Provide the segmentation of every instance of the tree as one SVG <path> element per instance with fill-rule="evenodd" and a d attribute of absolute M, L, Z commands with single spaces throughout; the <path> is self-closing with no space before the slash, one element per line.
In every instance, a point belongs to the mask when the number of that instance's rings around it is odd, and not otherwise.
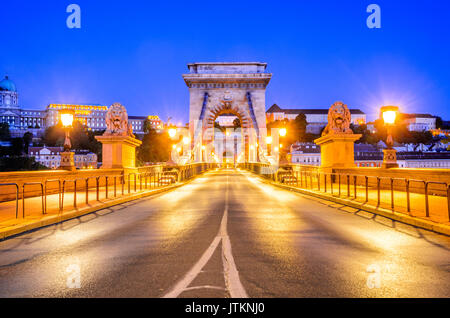
<path fill-rule="evenodd" d="M 241 128 L 241 122 L 239 118 L 235 118 L 233 122 L 233 125 L 234 129 Z"/>
<path fill-rule="evenodd" d="M 407 126 L 407 125 L 398 121 L 392 128 L 392 134 L 394 141 L 399 143 L 406 144 L 412 144 L 416 145 L 421 144 L 431 144 L 433 141 L 433 137 L 431 132 L 427 131 L 417 132 L 419 131 L 410 131 Z M 384 124 L 383 120 L 379 119 L 374 122 L 376 129 L 375 139 L 380 140 L 385 141 L 387 137 L 387 129 Z"/>
<path fill-rule="evenodd" d="M 58 146 L 62 146 L 64 142 L 64 131 L 61 126 L 57 125 L 55 126 L 51 126 L 46 129 L 42 138 L 42 142 L 46 145 L 52 147 Z"/>
<path fill-rule="evenodd" d="M 36 162 L 34 157 L 25 157 L 21 156 L 17 157 L 16 156 L 12 157 L 4 157 L 0 158 L 0 171 L 19 171 L 42 170 L 48 170 L 48 168 L 37 162 Z"/>
<path fill-rule="evenodd" d="M 350 127 L 355 134 L 360 134 L 363 136 L 355 143 L 361 143 L 370 144 L 374 145 L 378 143 L 380 139 L 378 135 L 377 134 L 373 134 L 370 130 L 367 129 L 367 125 L 366 124 L 358 125 L 354 126 L 356 125 L 351 124 Z"/>
<path fill-rule="evenodd" d="M 220 125 L 219 122 L 215 121 L 217 122 L 214 122 L 214 128 L 218 129 L 223 133 L 225 133 L 226 129 L 226 128 Z"/>
<path fill-rule="evenodd" d="M 137 150 L 137 154 L 138 162 L 144 163 L 145 162 L 152 162 L 152 163 L 168 161 L 170 157 L 171 147 L 171 142 L 170 138 L 167 133 L 158 133 L 155 129 L 151 129 L 144 135 L 141 146 L 139 146 Z"/>
<path fill-rule="evenodd" d="M 20 156 L 23 154 L 24 148 L 24 142 L 23 138 L 19 138 L 21 137 L 17 138 L 12 138 L 11 141 L 11 155 L 14 156 Z"/>
<path fill-rule="evenodd" d="M 143 125 L 143 129 L 144 133 L 148 133 L 152 128 L 150 120 L 147 117 L 144 121 Z"/>
<path fill-rule="evenodd" d="M 441 117 L 437 116 L 436 119 L 436 128 L 439 129 L 443 129 L 444 123 L 443 125 L 443 121 Z"/>
<path fill-rule="evenodd" d="M 5 141 L 10 139 L 10 135 L 9 124 L 7 123 L 0 123 L 0 140 Z"/>
<path fill-rule="evenodd" d="M 31 132 L 27 132 L 23 135 L 24 149 L 25 154 L 29 154 L 28 153 L 29 146 L 32 141 L 33 137 L 33 134 Z"/>
<path fill-rule="evenodd" d="M 95 136 L 104 133 L 101 131 L 93 132 L 92 130 L 88 130 L 86 126 L 82 125 L 79 121 L 74 121 L 73 127 L 70 131 L 70 137 L 72 145 L 72 149 L 87 150 L 98 154 L 99 150 L 101 147 L 101 143 L 96 140 Z M 62 146 L 64 142 L 65 136 L 65 131 L 60 125 L 56 125 L 47 128 L 44 133 L 42 140 L 43 143 L 48 146 Z"/>

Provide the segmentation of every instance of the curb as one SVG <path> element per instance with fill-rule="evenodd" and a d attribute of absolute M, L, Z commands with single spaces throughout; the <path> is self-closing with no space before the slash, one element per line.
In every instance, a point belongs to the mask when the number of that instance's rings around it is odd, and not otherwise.
<path fill-rule="evenodd" d="M 285 185 L 275 183 L 258 176 L 263 181 L 266 183 L 289 191 L 296 192 L 307 195 L 348 206 L 356 209 L 365 211 L 388 218 L 395 221 L 413 226 L 440 234 L 450 236 L 450 226 L 419 218 L 382 208 L 378 208 L 361 203 L 346 199 L 330 196 L 323 194 L 314 192 L 309 190 L 301 189 Z"/>
<path fill-rule="evenodd" d="M 145 192 L 133 194 L 129 196 L 115 199 L 109 201 L 95 206 L 90 206 L 60 214 L 57 215 L 45 216 L 39 220 L 11 226 L 0 231 L 0 241 L 34 230 L 60 223 L 104 209 L 109 207 L 136 200 L 142 198 L 166 192 L 176 189 L 189 183 L 196 179 L 200 175 L 198 175 L 184 182 L 163 188 L 151 190 Z"/>

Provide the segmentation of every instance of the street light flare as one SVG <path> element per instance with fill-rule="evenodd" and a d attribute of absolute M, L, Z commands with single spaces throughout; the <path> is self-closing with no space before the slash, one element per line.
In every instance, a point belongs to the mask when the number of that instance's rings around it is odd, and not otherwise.
<path fill-rule="evenodd" d="M 61 121 L 63 126 L 66 127 L 71 127 L 73 123 L 74 117 L 73 113 L 72 113 L 65 112 L 61 113 Z"/>
<path fill-rule="evenodd" d="M 394 106 L 382 106 L 381 109 L 382 117 L 385 124 L 392 125 L 395 123 L 398 111 L 398 107 Z"/>
<path fill-rule="evenodd" d="M 177 130 L 174 128 L 170 128 L 168 131 L 169 136 L 170 138 L 174 138 L 176 136 Z"/>
<path fill-rule="evenodd" d="M 279 135 L 282 137 L 286 136 L 287 132 L 286 128 L 281 128 L 279 131 Z"/>

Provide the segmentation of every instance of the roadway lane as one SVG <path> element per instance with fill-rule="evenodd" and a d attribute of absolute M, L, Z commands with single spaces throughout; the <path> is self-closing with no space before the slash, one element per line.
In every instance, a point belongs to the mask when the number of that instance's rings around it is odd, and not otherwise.
<path fill-rule="evenodd" d="M 73 220 L 0 242 L 0 297 L 7 297 L 214 297 L 245 296 L 254 297 L 450 297 L 450 238 L 396 223 L 369 214 L 331 205 L 327 202 L 279 189 L 267 184 L 248 172 L 229 170 L 220 170 L 203 175 L 187 185 L 167 193 L 121 205 Z M 80 288 L 67 288 L 67 280 L 78 267 L 81 273 Z"/>

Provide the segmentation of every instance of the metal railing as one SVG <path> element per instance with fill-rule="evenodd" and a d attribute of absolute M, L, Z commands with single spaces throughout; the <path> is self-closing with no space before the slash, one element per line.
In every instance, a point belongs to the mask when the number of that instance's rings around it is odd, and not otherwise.
<path fill-rule="evenodd" d="M 430 218 L 439 222 L 450 222 L 450 184 L 445 182 L 429 181 L 410 178 L 402 178 L 343 173 L 329 173 L 321 172 L 317 169 L 293 170 L 288 167 L 280 168 L 275 172 L 267 165 L 259 163 L 245 163 L 242 167 L 277 183 L 303 189 L 349 200 L 379 208 L 384 208 L 392 211 L 409 214 L 411 216 Z"/>
<path fill-rule="evenodd" d="M 22 199 L 22 217 L 25 218 L 25 190 L 26 186 L 35 185 L 39 185 L 41 189 L 41 196 L 42 210 L 42 214 L 45 214 L 44 194 L 44 187 L 43 183 L 39 182 L 25 182 L 27 183 L 23 183 L 22 188 L 23 189 L 22 194 L 23 192 Z"/>
<path fill-rule="evenodd" d="M 48 212 L 47 201 L 48 183 L 50 183 L 54 182 L 58 183 L 58 212 L 60 213 L 62 210 L 62 202 L 61 189 L 62 184 L 60 179 L 47 179 L 44 181 L 45 197 L 45 211 Z"/>
<path fill-rule="evenodd" d="M 15 215 L 16 219 L 18 218 L 19 204 L 19 185 L 16 183 L 0 183 L 0 186 L 14 186 L 16 190 L 15 195 L 16 199 L 15 200 L 16 204 L 15 205 Z"/>
<path fill-rule="evenodd" d="M 57 214 L 64 212 L 64 200 L 69 194 L 73 194 L 73 209 L 77 209 L 80 207 L 79 196 L 79 191 L 85 191 L 84 205 L 88 206 L 92 201 L 92 190 L 95 190 L 95 201 L 100 203 L 120 197 L 124 197 L 138 193 L 159 188 L 166 187 L 178 182 L 187 180 L 216 166 L 212 164 L 198 163 L 184 166 L 174 167 L 167 170 L 155 171 L 141 170 L 144 172 L 133 172 L 126 174 L 91 176 L 81 178 L 55 179 L 49 178 L 39 182 L 9 183 L 0 183 L 0 187 L 15 187 L 15 219 L 19 218 L 19 203 L 22 198 L 22 218 L 25 218 L 29 209 L 25 203 L 25 199 L 31 199 L 41 196 L 41 214 L 47 214 L 51 202 L 49 196 L 56 195 Z M 39 195 L 34 191 L 27 192 L 26 190 L 32 186 L 39 187 Z M 4 201 L 7 203 L 12 201 Z"/>

